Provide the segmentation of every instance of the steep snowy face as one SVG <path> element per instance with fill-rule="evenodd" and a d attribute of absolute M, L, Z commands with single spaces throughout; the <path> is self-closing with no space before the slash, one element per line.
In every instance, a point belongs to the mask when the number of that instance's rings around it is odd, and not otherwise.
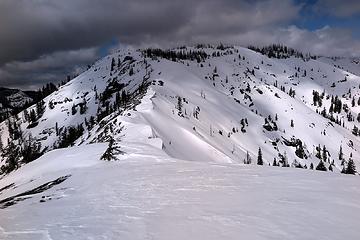
<path fill-rule="evenodd" d="M 184 47 L 170 50 L 149 49 L 145 50 L 123 49 L 98 61 L 85 72 L 65 85 L 42 101 L 23 112 L 10 121 L 18 128 L 10 127 L 8 122 L 0 124 L 1 140 L 5 146 L 8 139 L 13 139 L 20 135 L 25 139 L 31 137 L 46 151 L 56 148 L 106 141 L 113 137 L 121 145 L 126 143 L 149 144 L 161 149 L 171 157 L 192 161 L 236 163 L 258 163 L 306 168 L 316 167 L 321 160 L 327 170 L 342 171 L 351 157 L 358 164 L 360 156 L 357 150 L 360 146 L 359 138 L 360 114 L 360 81 L 358 66 L 355 59 L 304 59 L 291 56 L 281 59 L 271 58 L 248 49 L 237 47 L 224 48 L 208 47 Z"/>
<path fill-rule="evenodd" d="M 350 157 L 358 159 L 359 141 L 355 130 L 360 120 L 356 120 L 359 113 L 359 89 L 360 77 L 335 66 L 323 63 L 330 59 L 306 60 L 299 58 L 276 59 L 267 57 L 244 48 L 231 48 L 226 50 L 210 49 L 203 49 L 209 57 L 199 62 L 188 60 L 169 61 L 159 57 L 151 65 L 154 70 L 152 86 L 155 95 L 152 99 L 154 110 L 143 115 L 155 132 L 163 141 L 165 152 L 174 157 L 194 161 L 243 162 L 252 157 L 252 164 L 257 162 L 259 147 L 266 164 L 310 168 L 311 165 L 317 166 L 321 159 L 329 170 L 341 171 Z M 188 48 L 177 52 L 197 52 L 195 48 Z M 349 59 L 348 66 L 354 63 Z M 343 66 L 347 63 L 343 60 Z"/>
<path fill-rule="evenodd" d="M 29 136 L 41 145 L 41 149 L 46 150 L 73 145 L 76 140 L 89 131 L 103 119 L 116 110 L 120 113 L 125 106 L 125 102 L 129 102 L 125 107 L 129 108 L 132 106 L 130 102 L 141 91 L 142 83 L 146 81 L 147 67 L 146 62 L 142 62 L 141 53 L 130 49 L 119 51 L 98 61 L 90 68 L 82 74 L 62 86 L 55 92 L 33 106 L 18 114 L 18 118 L 13 118 L 9 121 L 1 123 L 0 126 L 2 141 L 6 144 L 8 138 L 15 138 L 15 135 L 23 135 L 26 140 Z M 13 126 L 10 130 L 9 125 Z"/>

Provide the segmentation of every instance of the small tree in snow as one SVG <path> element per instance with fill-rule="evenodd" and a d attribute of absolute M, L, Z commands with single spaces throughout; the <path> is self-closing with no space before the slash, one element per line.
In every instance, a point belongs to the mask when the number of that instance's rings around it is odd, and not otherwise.
<path fill-rule="evenodd" d="M 260 146 L 258 150 L 257 164 L 259 165 L 263 165 L 262 152 Z"/>
<path fill-rule="evenodd" d="M 88 109 L 87 104 L 87 102 L 85 98 L 84 98 L 83 102 L 79 105 L 80 107 L 80 113 L 81 115 L 86 113 L 87 109 Z"/>
<path fill-rule="evenodd" d="M 178 109 L 179 113 L 182 113 L 182 109 L 183 105 L 182 100 L 180 96 L 177 96 L 177 103 L 176 108 Z"/>
<path fill-rule="evenodd" d="M 323 161 L 321 159 L 318 165 L 317 164 L 316 170 L 321 171 L 327 171 L 327 169 Z"/>
<path fill-rule="evenodd" d="M 333 171 L 333 168 L 331 164 L 330 164 L 328 169 L 330 170 L 328 171 Z"/>
<path fill-rule="evenodd" d="M 244 160 L 244 164 L 251 164 L 251 160 L 252 161 L 248 151 L 247 150 L 246 158 Z"/>
<path fill-rule="evenodd" d="M 111 137 L 110 136 L 109 144 L 108 148 L 106 150 L 102 156 L 101 155 L 101 160 L 111 161 L 112 160 L 117 160 L 119 159 L 115 156 L 118 154 L 122 154 L 123 153 L 118 146 L 115 145 L 115 140 Z"/>
<path fill-rule="evenodd" d="M 339 160 L 343 160 L 343 155 L 342 146 L 340 146 L 339 155 Z"/>
<path fill-rule="evenodd" d="M 71 109 L 72 113 L 72 115 L 75 115 L 77 112 L 76 106 L 73 104 Z"/>
<path fill-rule="evenodd" d="M 325 163 L 327 160 L 327 150 L 324 144 L 322 152 L 322 159 Z"/>
<path fill-rule="evenodd" d="M 352 175 L 356 174 L 356 167 L 354 162 L 352 158 L 350 158 L 348 162 L 347 168 L 345 170 L 345 174 L 354 174 Z"/>
<path fill-rule="evenodd" d="M 277 158 L 274 158 L 272 166 L 278 166 L 276 159 Z"/>

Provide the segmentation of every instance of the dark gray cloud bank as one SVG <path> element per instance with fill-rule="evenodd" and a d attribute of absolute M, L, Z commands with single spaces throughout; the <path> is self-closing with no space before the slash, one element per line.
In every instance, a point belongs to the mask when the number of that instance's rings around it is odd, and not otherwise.
<path fill-rule="evenodd" d="M 301 13 L 307 6 L 306 2 L 287 0 L 126 0 L 0 0 L 0 85 L 28 88 L 34 88 L 45 82 L 62 80 L 69 73 L 78 71 L 79 67 L 91 63 L 99 57 L 101 47 L 115 39 L 122 44 L 129 44 L 137 46 L 173 46 L 183 44 L 192 44 L 200 42 L 211 43 L 227 43 L 243 45 L 262 45 L 272 43 L 283 43 L 307 52 L 329 55 L 360 55 L 360 41 L 352 36 L 352 29 L 343 29 L 326 26 L 313 30 L 309 30 L 298 27 L 296 23 L 303 17 Z M 318 0 L 311 8 L 311 14 L 335 16 L 339 18 L 347 18 L 360 13 L 360 3 L 356 0 L 343 1 L 337 0 Z"/>

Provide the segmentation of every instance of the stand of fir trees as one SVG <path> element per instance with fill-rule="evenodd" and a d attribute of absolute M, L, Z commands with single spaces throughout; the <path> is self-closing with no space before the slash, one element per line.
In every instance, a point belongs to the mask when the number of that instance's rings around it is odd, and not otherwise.
<path fill-rule="evenodd" d="M 1 156 L 4 160 L 5 158 L 5 164 L 1 166 L 1 174 L 7 174 L 15 170 L 19 167 L 20 163 L 19 158 L 20 160 L 20 147 L 13 142 L 14 141 L 9 141 L 7 146 L 4 148 L 3 148 Z"/>
<path fill-rule="evenodd" d="M 22 161 L 24 163 L 28 163 L 33 161 L 42 156 L 44 151 L 41 151 L 41 144 L 34 139 L 33 139 L 31 135 L 29 135 L 28 139 L 24 141 L 24 142 L 21 149 Z"/>
<path fill-rule="evenodd" d="M 9 138 L 6 146 L 0 141 L 0 152 L 2 159 L 5 161 L 0 170 L 0 174 L 6 174 L 17 169 L 21 164 L 25 164 L 35 160 L 41 156 L 44 152 L 44 150 L 41 150 L 41 144 L 35 139 L 30 135 L 26 137 L 22 131 L 20 126 L 11 118 L 8 119 Z"/>
<path fill-rule="evenodd" d="M 188 60 L 192 61 L 196 60 L 198 63 L 202 62 L 208 58 L 208 54 L 204 51 L 200 50 L 186 51 L 180 50 L 182 49 L 176 50 L 166 50 L 149 48 L 145 50 L 144 49 L 143 54 L 145 57 L 155 59 L 159 57 L 167 59 L 173 61 L 184 60 Z"/>
<path fill-rule="evenodd" d="M 71 146 L 73 146 L 75 141 L 82 136 L 84 132 L 84 128 L 82 124 L 80 124 L 76 126 L 71 126 L 67 128 L 65 128 L 61 131 L 58 142 L 57 143 L 54 147 L 55 148 L 65 148 Z"/>
<path fill-rule="evenodd" d="M 305 54 L 305 55 L 299 51 L 281 44 L 275 44 L 263 47 L 250 46 L 248 47 L 249 49 L 260 53 L 269 57 L 269 58 L 273 58 L 284 59 L 289 58 L 292 56 L 298 58 L 304 59 L 305 60 L 312 59 L 316 59 L 316 56 L 313 56 L 309 54 Z"/>

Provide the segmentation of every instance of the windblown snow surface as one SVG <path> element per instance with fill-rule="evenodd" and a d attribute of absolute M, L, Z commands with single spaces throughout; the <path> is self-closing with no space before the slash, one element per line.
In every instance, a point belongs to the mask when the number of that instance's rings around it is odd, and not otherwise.
<path fill-rule="evenodd" d="M 131 92 L 145 78 L 152 83 L 134 108 L 123 109 L 106 117 L 77 140 L 74 147 L 50 151 L 36 160 L 0 178 L 0 239 L 125 239 L 247 239 L 251 240 L 268 239 L 302 240 L 307 239 L 360 239 L 360 233 L 357 228 L 360 222 L 360 176 L 339 174 L 342 168 L 338 155 L 339 147 L 343 148 L 345 159 L 349 159 L 351 153 L 359 170 L 359 139 L 350 132 L 355 123 L 347 121 L 344 112 L 338 115 L 344 122 L 344 127 L 333 123 L 316 112 L 320 108 L 312 104 L 313 90 L 339 95 L 355 117 L 360 111 L 360 106 L 351 107 L 351 97 L 347 95 L 350 88 L 353 97 L 360 98 L 358 68 L 347 59 L 335 60 L 324 58 L 306 61 L 294 58 L 284 59 L 271 59 L 244 48 L 235 48 L 219 57 L 211 57 L 201 64 L 194 61 L 175 62 L 164 59 L 151 59 L 146 65 L 140 52 L 133 50 L 122 50 L 99 61 L 87 71 L 46 98 L 46 111 L 35 127 L 29 128 L 21 113 L 17 120 L 25 134 L 30 134 L 50 150 L 56 141 L 55 122 L 59 128 L 83 123 L 85 117 L 95 116 L 99 105 L 95 92 L 104 92 L 110 80 L 117 76 L 117 80 L 126 84 L 127 91 Z M 279 161 L 279 154 L 286 153 L 290 166 L 295 162 L 308 167 L 319 163 L 314 147 L 326 145 L 328 159 L 326 168 L 333 162 L 334 172 L 323 172 L 292 167 L 272 167 L 273 158 Z M 112 134 L 123 154 L 117 155 L 118 161 L 107 162 L 99 160 L 108 145 L 101 140 L 108 134 Z M 299 158 L 295 153 L 295 148 L 285 144 L 292 138 L 302 140 L 307 158 Z M 70 113 L 72 104 L 82 103 L 85 99 L 89 110 L 83 115 Z M 263 120 L 270 115 L 274 119 L 278 114 L 277 131 L 266 131 Z M 1 141 L 6 144 L 9 134 L 5 123 L 0 123 Z M 111 58 L 123 59 L 120 69 L 110 70 Z M 258 147 L 263 151 L 264 166 L 255 166 Z M 247 151 L 253 160 L 253 164 L 243 164 Z M 291 97 L 286 93 L 290 87 L 296 90 L 296 97 Z M 242 118 L 248 121 L 244 132 L 240 131 Z M 179 96 L 183 104 L 181 114 L 177 108 Z M 330 107 L 330 99 L 324 98 L 323 106 Z M 131 63 L 124 61 L 129 54 L 135 60 Z M 52 110 L 48 106 L 50 101 L 57 103 Z M 130 64 L 134 69 L 134 75 L 128 72 Z M 280 90 L 280 86 L 286 86 L 286 92 Z M 215 50 L 206 49 L 210 56 Z M 250 92 L 244 91 L 249 83 Z M 294 120 L 294 127 L 290 126 L 290 120 Z M 255 69 L 254 75 L 248 73 Z M 306 69 L 306 76 L 301 76 Z"/>
<path fill-rule="evenodd" d="M 295 169 L 287 169 L 246 165 L 186 161 L 169 158 L 157 149 L 148 145 L 126 144 L 123 149 L 134 153 L 122 156 L 122 161 L 114 162 L 99 162 L 100 153 L 107 147 L 102 144 L 93 144 L 85 146 L 51 152 L 40 159 L 23 167 L 0 182 L 3 185 L 15 183 L 17 188 L 1 194 L 2 198 L 30 189 L 63 176 L 71 175 L 67 180 L 43 193 L 32 195 L 27 199 L 13 206 L 1 210 L 0 227 L 0 239 L 170 239 L 340 239 L 359 239 L 358 225 L 360 221 L 360 190 L 358 177 Z"/>

